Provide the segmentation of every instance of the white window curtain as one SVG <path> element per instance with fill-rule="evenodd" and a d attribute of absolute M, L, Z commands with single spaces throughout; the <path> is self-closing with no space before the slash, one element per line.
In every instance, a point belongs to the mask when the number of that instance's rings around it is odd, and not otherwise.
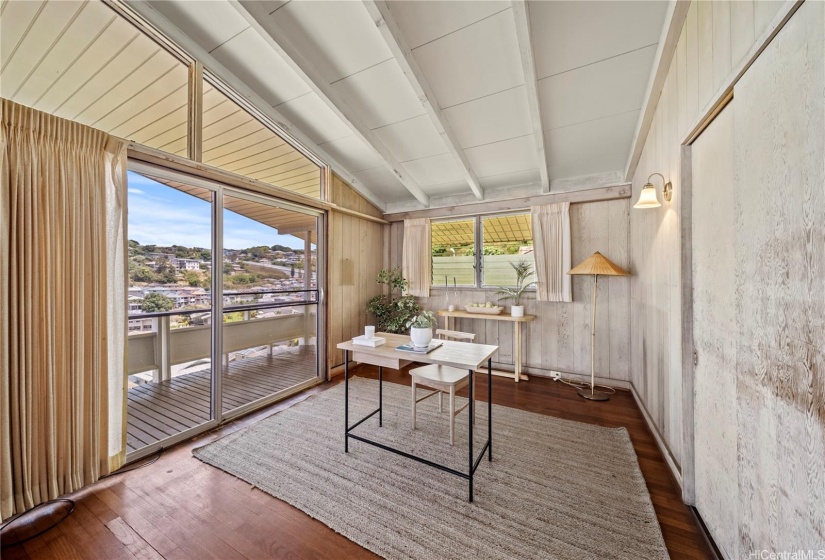
<path fill-rule="evenodd" d="M 0 133 L 0 372 L 0 517 L 4 519 L 91 483 L 122 466 L 125 456 L 125 394 L 124 385 L 126 328 L 125 239 L 126 146 L 124 142 L 86 126 L 49 115 L 2 99 Z"/>
<path fill-rule="evenodd" d="M 567 273 L 571 268 L 571 239 L 569 209 L 569 201 L 532 207 L 531 211 L 537 283 L 537 301 L 572 302 L 572 287 L 571 278 Z"/>
<path fill-rule="evenodd" d="M 431 228 L 429 217 L 404 220 L 404 229 L 402 255 L 402 273 L 409 283 L 407 294 L 419 297 L 430 297 L 432 269 Z"/>

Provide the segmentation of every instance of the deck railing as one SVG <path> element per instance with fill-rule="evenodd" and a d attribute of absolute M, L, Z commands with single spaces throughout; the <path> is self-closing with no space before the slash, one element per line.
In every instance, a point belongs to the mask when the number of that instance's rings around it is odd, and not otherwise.
<path fill-rule="evenodd" d="M 210 358 L 212 341 L 210 324 L 172 328 L 171 317 L 176 316 L 209 313 L 209 310 L 176 310 L 166 312 L 132 315 L 128 319 L 150 319 L 154 322 L 151 332 L 135 332 L 128 336 L 127 376 L 152 371 L 154 382 L 169 380 L 172 375 L 172 366 Z M 224 314 L 243 312 L 243 320 L 222 323 L 224 364 L 229 362 L 229 354 L 243 350 L 268 346 L 271 355 L 274 346 L 284 345 L 293 340 L 302 339 L 306 345 L 315 336 L 316 326 L 316 306 L 314 302 L 292 302 L 281 304 L 259 304 L 228 306 L 224 309 Z M 292 313 L 260 318 L 250 317 L 252 312 L 286 307 L 304 307 L 304 313 Z"/>

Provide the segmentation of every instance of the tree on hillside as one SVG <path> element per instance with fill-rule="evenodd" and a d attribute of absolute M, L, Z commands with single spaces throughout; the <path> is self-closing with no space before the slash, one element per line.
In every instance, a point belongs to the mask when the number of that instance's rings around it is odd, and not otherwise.
<path fill-rule="evenodd" d="M 137 265 L 133 267 L 133 263 L 130 263 L 129 271 L 131 282 L 138 282 L 147 283 L 156 282 L 157 278 L 153 271 L 149 267 Z"/>
<path fill-rule="evenodd" d="M 257 246 L 248 249 L 247 251 L 252 257 L 256 259 L 260 259 L 266 257 L 270 252 L 270 248 L 266 246 Z"/>
<path fill-rule="evenodd" d="M 174 308 L 174 300 L 160 293 L 152 292 L 145 295 L 141 308 L 145 312 L 150 313 L 168 311 Z"/>
<path fill-rule="evenodd" d="M 184 274 L 184 279 L 190 287 L 199 287 L 201 284 L 200 275 L 194 272 L 190 271 L 186 271 Z"/>

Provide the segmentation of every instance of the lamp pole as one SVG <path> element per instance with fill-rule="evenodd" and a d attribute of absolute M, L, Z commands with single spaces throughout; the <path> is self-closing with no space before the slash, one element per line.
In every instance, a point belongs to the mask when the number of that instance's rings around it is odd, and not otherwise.
<path fill-rule="evenodd" d="M 598 401 L 605 401 L 609 399 L 609 394 L 595 391 L 595 354 L 596 332 L 596 317 L 597 295 L 598 274 L 594 274 L 592 313 L 591 332 L 591 383 L 589 392 L 584 388 L 578 390 L 578 394 L 586 399 Z"/>

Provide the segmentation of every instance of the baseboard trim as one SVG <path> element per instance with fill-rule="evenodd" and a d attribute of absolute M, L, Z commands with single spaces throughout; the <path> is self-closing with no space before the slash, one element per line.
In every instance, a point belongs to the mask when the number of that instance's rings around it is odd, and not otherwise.
<path fill-rule="evenodd" d="M 634 385 L 630 383 L 630 390 L 638 407 L 642 413 L 648 428 L 652 434 L 663 456 L 672 476 L 676 482 L 681 493 L 683 490 L 683 484 L 681 472 L 673 456 L 649 414 L 643 402 Z"/>
<path fill-rule="evenodd" d="M 713 555 L 712 560 L 724 560 L 724 557 L 718 548 L 702 518 L 697 509 L 693 506 L 687 506 L 700 530 L 703 539 Z"/>

